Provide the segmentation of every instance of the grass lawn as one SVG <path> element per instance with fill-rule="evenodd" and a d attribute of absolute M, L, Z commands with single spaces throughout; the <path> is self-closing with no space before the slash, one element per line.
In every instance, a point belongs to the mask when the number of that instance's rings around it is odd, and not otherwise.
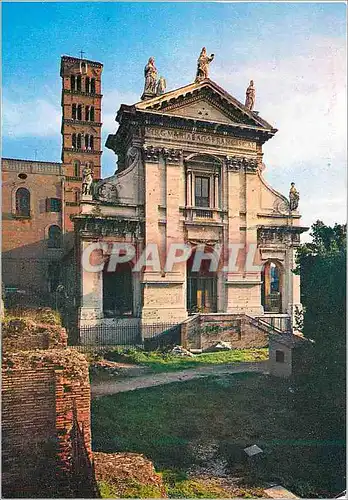
<path fill-rule="evenodd" d="M 208 497 L 209 493 L 194 489 L 186 474 L 202 468 L 213 470 L 222 462 L 231 476 L 243 478 L 245 487 L 262 487 L 270 482 L 278 482 L 303 497 L 330 497 L 344 489 L 344 449 L 341 443 L 319 442 L 297 417 L 295 397 L 289 390 L 289 381 L 251 373 L 218 376 L 108 396 L 92 401 L 92 424 L 93 450 L 106 452 L 129 451 L 142 453 L 153 461 L 158 471 L 163 471 L 170 497 Z M 259 464 L 252 467 L 246 462 L 243 448 L 256 443 L 265 451 Z M 220 497 L 211 493 L 210 498 Z"/>
<path fill-rule="evenodd" d="M 210 353 L 199 354 L 191 357 L 172 355 L 168 353 L 164 353 L 159 351 L 149 352 L 133 349 L 117 349 L 106 352 L 104 356 L 107 360 L 142 365 L 147 367 L 153 372 L 164 372 L 188 369 L 211 364 L 219 364 L 236 362 L 259 361 L 268 359 L 268 348 L 262 348 L 258 349 L 244 349 Z"/>

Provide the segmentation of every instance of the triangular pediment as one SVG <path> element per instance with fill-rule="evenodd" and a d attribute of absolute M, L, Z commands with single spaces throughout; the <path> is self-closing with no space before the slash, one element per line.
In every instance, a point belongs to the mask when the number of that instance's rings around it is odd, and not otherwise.
<path fill-rule="evenodd" d="M 256 113 L 251 111 L 240 102 L 212 81 L 208 79 L 198 83 L 194 83 L 176 90 L 171 91 L 159 96 L 139 102 L 135 105 L 136 109 L 146 111 L 181 117 L 226 124 L 231 125 L 242 125 L 270 130 L 275 130 L 269 123 L 264 120 Z"/>
<path fill-rule="evenodd" d="M 202 120 L 206 120 L 230 124 L 236 122 L 236 118 L 233 117 L 227 114 L 213 103 L 204 98 L 198 99 L 192 99 L 191 102 L 183 102 L 180 106 L 170 107 L 165 110 L 165 112 L 172 115 L 181 116 L 189 118 L 193 118 Z"/>

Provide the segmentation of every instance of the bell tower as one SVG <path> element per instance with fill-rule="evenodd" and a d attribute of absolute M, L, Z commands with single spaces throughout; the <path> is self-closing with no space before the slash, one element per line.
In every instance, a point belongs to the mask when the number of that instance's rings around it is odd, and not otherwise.
<path fill-rule="evenodd" d="M 61 157 L 65 179 L 64 188 L 64 200 L 63 229 L 65 233 L 73 230 L 73 225 L 70 219 L 70 215 L 75 214 L 79 211 L 79 207 L 83 168 L 87 165 L 92 169 L 94 181 L 101 178 L 101 130 L 102 126 L 101 109 L 102 96 L 101 91 L 101 79 L 103 64 L 83 58 L 83 51 L 80 58 L 68 56 L 62 56 L 60 74 L 62 81 L 62 95 L 61 99 L 62 113 L 62 124 L 61 128 L 62 140 L 62 152 Z"/>

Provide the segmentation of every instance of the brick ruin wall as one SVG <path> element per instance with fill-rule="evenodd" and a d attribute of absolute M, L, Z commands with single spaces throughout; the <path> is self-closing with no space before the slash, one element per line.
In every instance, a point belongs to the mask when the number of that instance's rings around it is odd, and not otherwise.
<path fill-rule="evenodd" d="M 35 338 L 35 325 L 29 321 L 18 320 L 17 329 L 8 323 L 3 350 L 2 379 L 2 489 L 4 497 L 59 497 L 72 498 L 76 497 L 76 479 L 73 475 L 73 462 L 77 447 L 80 455 L 91 461 L 90 388 L 87 359 L 73 349 L 66 348 L 66 334 L 60 326 L 44 325 L 37 325 L 37 334 Z M 72 437 L 73 428 L 76 422 L 81 432 L 82 442 L 76 443 Z M 24 348 L 42 347 L 35 350 L 15 350 L 16 342 L 20 349 Z M 24 341 L 28 333 L 28 342 Z M 48 345 L 54 348 L 44 349 Z"/>
<path fill-rule="evenodd" d="M 23 350 L 62 348 L 67 347 L 67 335 L 66 330 L 58 325 L 41 324 L 27 318 L 14 318 L 2 322 L 2 348 L 4 352 Z"/>

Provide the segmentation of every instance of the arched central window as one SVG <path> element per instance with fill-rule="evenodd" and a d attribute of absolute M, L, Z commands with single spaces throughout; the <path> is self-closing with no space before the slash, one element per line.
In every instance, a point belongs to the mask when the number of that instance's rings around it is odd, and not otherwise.
<path fill-rule="evenodd" d="M 60 248 L 61 246 L 61 231 L 60 227 L 56 225 L 53 225 L 49 227 L 48 232 L 48 247 L 51 248 Z"/>
<path fill-rule="evenodd" d="M 16 192 L 16 215 L 25 217 L 29 217 L 30 215 L 30 193 L 28 189 L 24 188 L 19 188 Z"/>

